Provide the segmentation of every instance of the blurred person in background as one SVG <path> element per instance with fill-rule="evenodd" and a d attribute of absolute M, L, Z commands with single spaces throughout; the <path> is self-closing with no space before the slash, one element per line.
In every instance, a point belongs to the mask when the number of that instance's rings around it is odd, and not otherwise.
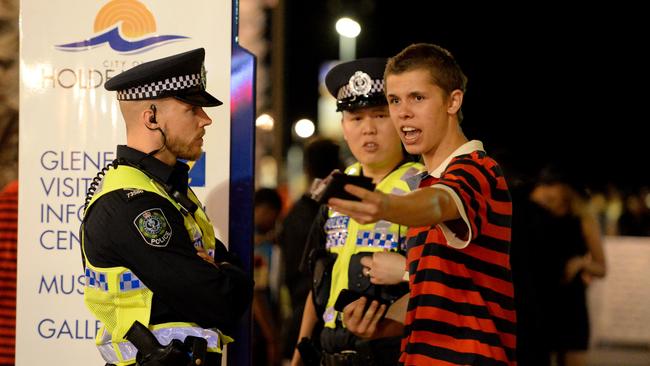
<path fill-rule="evenodd" d="M 308 237 L 310 227 L 318 212 L 320 206 L 307 191 L 293 204 L 283 220 L 278 238 L 278 243 L 282 250 L 284 261 L 284 274 L 285 282 L 289 292 L 291 307 L 291 314 L 288 320 L 283 325 L 283 333 L 284 347 L 283 356 L 288 359 L 292 358 L 297 339 L 306 298 L 311 288 L 311 278 L 300 271 L 299 267 Z M 309 185 L 316 179 L 323 179 L 335 169 L 343 170 L 343 164 L 340 158 L 340 145 L 333 140 L 325 138 L 315 138 L 307 143 L 304 150 L 303 168 Z M 320 332 L 320 328 L 314 331 Z"/>
<path fill-rule="evenodd" d="M 632 192 L 627 195 L 622 213 L 618 220 L 618 234 L 624 236 L 650 236 L 650 212 L 644 201 L 643 196 L 640 192 Z"/>
<path fill-rule="evenodd" d="M 276 230 L 282 207 L 281 197 L 275 189 L 261 188 L 254 193 L 254 279 L 255 283 L 253 301 L 253 364 L 275 366 L 279 365 L 281 361 L 281 339 L 278 328 L 281 322 L 280 303 L 280 294 L 282 283 L 282 274 L 281 270 L 282 254 L 276 240 Z"/>
<path fill-rule="evenodd" d="M 549 303 L 553 301 L 557 280 L 549 269 L 549 264 L 557 261 L 557 254 L 552 250 L 539 250 L 557 241 L 557 233 L 560 229 L 561 219 L 531 199 L 531 193 L 535 187 L 536 179 L 519 171 L 512 165 L 504 167 L 513 202 L 512 241 L 510 256 L 517 314 L 517 336 L 516 356 L 518 366 L 551 366 L 551 346 L 549 341 L 554 334 L 549 327 L 548 313 Z"/>
<path fill-rule="evenodd" d="M 361 224 L 348 216 L 324 207 L 313 223 L 305 253 L 311 253 L 303 264 L 312 271 L 314 286 L 306 301 L 299 336 L 302 344 L 312 337 L 318 318 L 322 317 L 325 325 L 320 335 L 321 357 L 315 364 L 334 365 L 396 365 L 398 358 L 408 291 L 406 284 L 379 287 L 370 282 L 373 275 L 362 263 L 362 258 L 371 258 L 375 252 L 383 256 L 401 258 L 400 280 L 404 272 L 404 238 L 407 227 L 385 220 L 370 224 Z M 326 76 L 326 85 L 330 93 L 337 98 L 337 110 L 342 112 L 341 124 L 347 145 L 358 162 L 348 167 L 344 173 L 372 178 L 377 191 L 396 194 L 404 194 L 412 190 L 409 180 L 423 168 L 421 164 L 413 162 L 404 150 L 390 117 L 384 92 L 383 72 L 387 60 L 383 58 L 370 58 L 345 62 L 334 67 Z M 354 312 L 344 314 L 333 307 L 342 290 L 352 290 L 362 295 Z M 370 293 L 393 293 L 393 305 L 389 306 L 367 299 Z M 302 364 L 301 353 L 296 349 L 291 365 Z M 366 317 L 374 320 L 371 327 Z M 344 309 L 351 310 L 352 303 Z"/>
<path fill-rule="evenodd" d="M 551 260 L 547 264 L 552 288 L 549 293 L 546 320 L 549 327 L 549 341 L 559 366 L 583 366 L 587 364 L 587 352 L 589 344 L 590 328 L 586 294 L 586 289 L 594 277 L 601 278 L 606 275 L 606 265 L 601 233 L 596 215 L 590 211 L 585 191 L 577 179 L 570 177 L 569 173 L 557 167 L 549 167 L 542 171 L 537 184 L 531 194 L 531 200 L 547 210 L 559 220 L 551 229 L 555 239 L 545 246 L 552 253 Z"/>

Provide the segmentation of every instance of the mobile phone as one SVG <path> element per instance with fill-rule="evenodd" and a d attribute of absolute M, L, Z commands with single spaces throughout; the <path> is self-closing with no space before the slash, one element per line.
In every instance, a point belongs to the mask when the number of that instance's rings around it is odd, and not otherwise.
<path fill-rule="evenodd" d="M 335 170 L 327 177 L 321 181 L 319 183 L 312 191 L 312 198 L 321 204 L 326 204 L 330 197 L 334 197 L 349 200 L 359 201 L 360 199 L 344 190 L 344 186 L 347 184 L 355 185 L 366 189 L 372 191 L 375 189 L 375 185 L 370 177 L 360 176 L 348 175 Z"/>
<path fill-rule="evenodd" d="M 339 312 L 342 312 L 345 307 L 352 302 L 360 298 L 362 295 L 361 293 L 355 292 L 348 289 L 342 289 L 334 305 L 334 309 Z"/>
<path fill-rule="evenodd" d="M 345 307 L 352 302 L 355 301 L 361 297 L 366 297 L 367 301 L 365 306 L 364 313 L 365 313 L 373 301 L 378 301 L 380 305 L 384 304 L 388 305 L 388 301 L 385 300 L 378 297 L 372 296 L 367 294 L 363 294 L 358 292 L 347 289 L 342 289 L 334 305 L 334 309 L 337 311 L 342 312 Z"/>

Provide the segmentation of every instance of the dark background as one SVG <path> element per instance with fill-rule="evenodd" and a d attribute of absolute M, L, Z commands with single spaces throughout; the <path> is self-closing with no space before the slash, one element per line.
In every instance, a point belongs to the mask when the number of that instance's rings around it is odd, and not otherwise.
<path fill-rule="evenodd" d="M 411 43 L 422 42 L 438 43 L 452 52 L 470 80 L 463 107 L 465 118 L 461 126 L 468 138 L 483 140 L 486 150 L 502 164 L 507 174 L 521 174 L 532 177 L 547 163 L 562 164 L 592 188 L 602 189 L 610 182 L 622 188 L 636 188 L 650 184 L 650 167 L 645 163 L 649 63 L 648 50 L 650 34 L 646 12 L 620 2 L 600 5 L 586 4 L 576 7 L 558 3 L 492 4 L 458 3 L 448 4 L 435 1 L 404 1 L 338 0 L 318 1 L 286 0 L 285 96 L 286 121 L 309 117 L 316 121 L 317 80 L 318 68 L 323 61 L 338 59 L 338 37 L 333 26 L 340 16 L 349 16 L 360 22 L 363 30 L 357 40 L 357 57 L 392 56 Z"/>

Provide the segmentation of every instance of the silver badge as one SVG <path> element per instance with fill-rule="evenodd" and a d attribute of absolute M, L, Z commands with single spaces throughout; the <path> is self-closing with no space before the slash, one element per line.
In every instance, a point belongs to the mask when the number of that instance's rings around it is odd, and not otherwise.
<path fill-rule="evenodd" d="M 364 72 L 358 70 L 350 79 L 348 84 L 348 88 L 350 89 L 351 94 L 356 96 L 361 95 L 367 95 L 371 90 L 372 84 L 372 80 L 370 76 Z"/>

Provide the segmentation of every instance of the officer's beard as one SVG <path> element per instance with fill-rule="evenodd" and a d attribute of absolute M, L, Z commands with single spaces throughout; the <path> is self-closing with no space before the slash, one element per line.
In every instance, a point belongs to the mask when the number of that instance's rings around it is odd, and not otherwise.
<path fill-rule="evenodd" d="M 191 161 L 195 161 L 199 159 L 203 151 L 202 150 L 200 145 L 194 142 L 201 137 L 200 136 L 193 139 L 188 143 L 175 138 L 171 137 L 166 140 L 165 148 L 179 159 L 183 159 Z"/>

